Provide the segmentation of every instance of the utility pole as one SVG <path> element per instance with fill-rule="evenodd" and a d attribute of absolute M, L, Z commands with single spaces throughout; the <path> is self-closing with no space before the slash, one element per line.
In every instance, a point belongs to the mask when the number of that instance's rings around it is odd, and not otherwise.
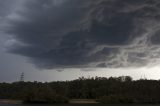
<path fill-rule="evenodd" d="M 20 82 L 24 82 L 24 72 L 22 72 L 20 76 Z"/>

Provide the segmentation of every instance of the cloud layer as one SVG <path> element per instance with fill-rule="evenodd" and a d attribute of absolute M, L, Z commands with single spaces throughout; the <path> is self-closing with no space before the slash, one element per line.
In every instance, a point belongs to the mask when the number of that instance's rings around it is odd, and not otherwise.
<path fill-rule="evenodd" d="M 7 34 L 11 36 L 11 38 L 6 44 L 9 52 L 25 56 L 29 58 L 38 68 L 46 69 L 59 68 L 83 68 L 106 67 L 110 67 L 114 68 L 121 67 L 138 67 L 151 65 L 158 64 L 160 58 L 159 53 L 160 55 L 160 34 L 159 36 L 160 28 L 160 1 L 158 0 L 33 0 L 23 0 L 17 5 L 17 8 L 10 14 L 5 17 L 5 25 L 6 30 L 2 30 Z"/>

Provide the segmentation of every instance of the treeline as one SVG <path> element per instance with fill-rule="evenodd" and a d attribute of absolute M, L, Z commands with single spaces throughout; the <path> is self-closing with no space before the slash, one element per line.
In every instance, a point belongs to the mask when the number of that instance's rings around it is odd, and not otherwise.
<path fill-rule="evenodd" d="M 78 79 L 71 81 L 64 81 L 48 82 L 44 83 L 40 82 L 24 82 L 4 83 L 0 83 L 0 99 L 18 99 L 22 100 L 27 103 L 66 103 L 71 99 L 94 99 L 101 103 L 160 103 L 160 80 L 150 80 L 144 79 L 136 80 L 132 80 L 132 78 L 128 76 L 122 76 L 120 77 L 112 77 L 108 78 L 102 77 L 86 78 L 82 77 Z"/>

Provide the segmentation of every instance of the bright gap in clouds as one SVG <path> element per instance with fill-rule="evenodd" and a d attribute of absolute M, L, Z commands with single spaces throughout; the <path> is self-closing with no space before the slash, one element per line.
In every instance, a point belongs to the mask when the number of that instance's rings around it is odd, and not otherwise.
<path fill-rule="evenodd" d="M 40 72 L 36 72 L 39 73 L 43 76 L 45 75 L 46 77 L 42 80 L 45 81 L 51 81 L 55 80 L 53 81 L 61 80 L 59 81 L 73 80 L 83 76 L 86 78 L 93 77 L 97 77 L 95 76 L 102 77 L 107 77 L 107 78 L 112 76 L 113 77 L 126 76 L 130 76 L 134 79 L 132 80 L 137 80 L 142 78 L 143 79 L 152 79 L 159 80 L 160 78 L 160 67 L 158 66 L 154 66 L 156 67 L 149 67 L 151 68 L 146 67 L 140 68 L 127 68 L 113 69 L 101 68 L 94 70 L 96 69 L 88 69 L 88 72 L 87 70 L 83 71 L 80 69 L 67 69 L 62 72 L 54 71 L 47 70 L 45 71 Z M 38 79 L 36 80 L 40 80 L 42 79 Z M 47 71 L 47 75 L 46 72 L 46 71 Z M 37 78 L 36 76 L 35 78 Z"/>

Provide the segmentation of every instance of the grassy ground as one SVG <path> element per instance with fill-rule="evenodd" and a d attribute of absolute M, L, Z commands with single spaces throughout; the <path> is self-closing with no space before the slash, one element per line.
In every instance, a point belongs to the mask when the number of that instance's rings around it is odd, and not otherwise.
<path fill-rule="evenodd" d="M 96 104 L 99 103 L 95 101 L 97 100 L 91 99 L 71 99 L 69 102 L 69 104 Z M 19 100 L 14 100 L 4 99 L 0 99 L 0 103 L 5 104 L 20 104 L 23 102 Z"/>
<path fill-rule="evenodd" d="M 69 103 L 74 104 L 94 104 L 99 103 L 95 101 L 97 100 L 92 99 L 71 99 L 69 102 Z"/>
<path fill-rule="evenodd" d="M 21 104 L 23 102 L 19 100 L 14 100 L 4 99 L 0 99 L 0 103 L 9 104 Z"/>

